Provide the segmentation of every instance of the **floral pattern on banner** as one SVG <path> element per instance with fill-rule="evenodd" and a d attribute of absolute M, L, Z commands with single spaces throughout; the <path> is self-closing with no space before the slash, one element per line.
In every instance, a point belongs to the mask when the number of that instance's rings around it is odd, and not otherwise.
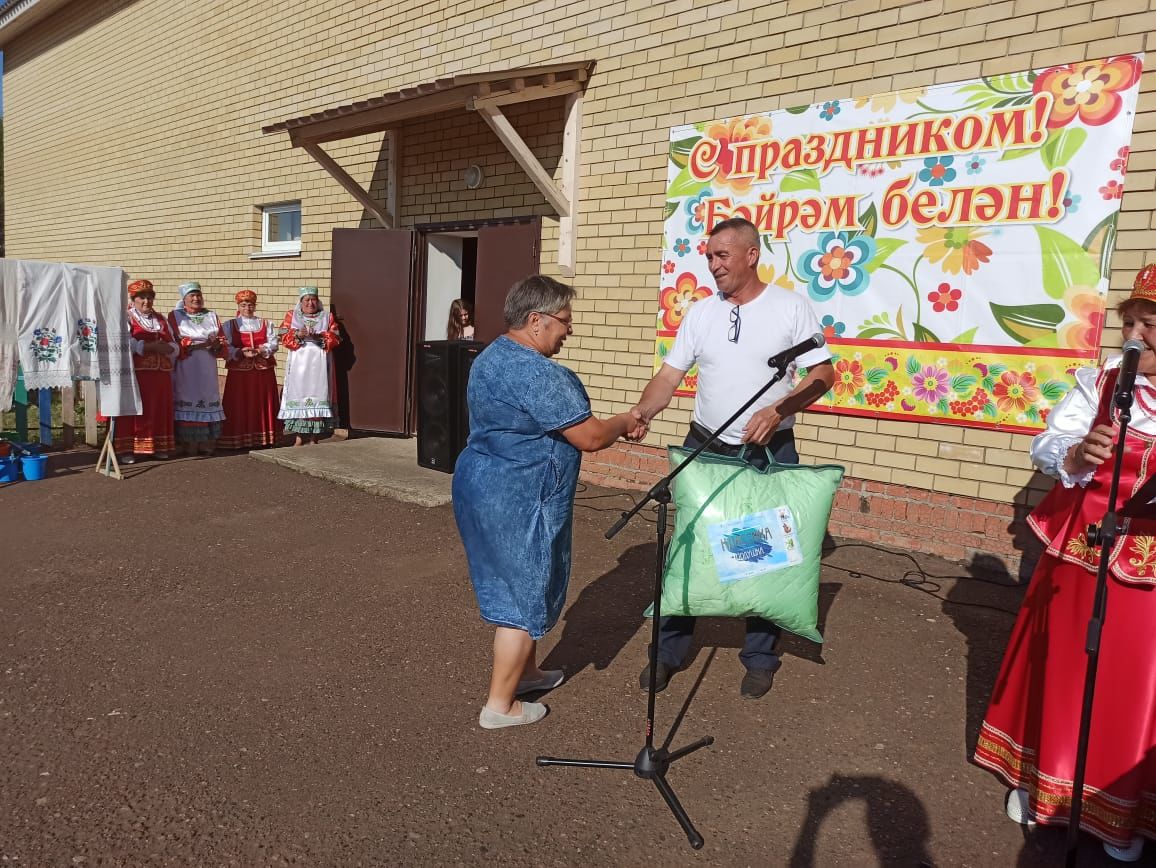
<path fill-rule="evenodd" d="M 1075 369 L 1094 362 L 1084 358 L 1038 354 L 1002 354 L 998 362 L 986 353 L 913 344 L 902 348 L 834 339 L 832 347 L 836 380 L 824 406 L 852 414 L 902 419 L 917 416 L 972 427 L 998 426 L 1007 430 L 1033 431 L 1045 422 L 1052 406 L 1070 389 Z"/>
<path fill-rule="evenodd" d="M 764 283 L 806 294 L 836 355 L 836 384 L 816 409 L 954 424 L 1039 430 L 1052 407 L 1074 383 L 1074 370 L 1097 361 L 1105 323 L 1106 298 L 1143 63 L 1143 55 L 1118 56 L 852 99 L 822 93 L 811 106 L 675 127 L 670 132 L 664 237 L 654 362 L 659 368 L 688 309 L 716 289 L 703 253 L 710 228 L 730 216 L 744 216 L 759 226 L 762 248 L 757 272 Z M 689 371 L 677 394 L 694 394 L 698 376 Z"/>

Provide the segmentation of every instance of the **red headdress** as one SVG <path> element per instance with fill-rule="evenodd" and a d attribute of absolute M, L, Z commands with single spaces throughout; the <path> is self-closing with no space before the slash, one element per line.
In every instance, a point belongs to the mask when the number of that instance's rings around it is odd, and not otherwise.
<path fill-rule="evenodd" d="M 1135 279 L 1130 299 L 1142 299 L 1156 303 L 1156 264 L 1148 264 L 1139 271 Z"/>
<path fill-rule="evenodd" d="M 130 299 L 142 294 L 151 293 L 155 293 L 154 287 L 151 281 L 144 279 L 139 279 L 133 281 L 128 284 L 127 289 L 128 295 Z"/>
<path fill-rule="evenodd" d="M 246 289 L 240 291 L 235 294 L 235 303 L 240 304 L 246 302 L 255 304 L 257 300 L 257 296 L 255 292 Z"/>

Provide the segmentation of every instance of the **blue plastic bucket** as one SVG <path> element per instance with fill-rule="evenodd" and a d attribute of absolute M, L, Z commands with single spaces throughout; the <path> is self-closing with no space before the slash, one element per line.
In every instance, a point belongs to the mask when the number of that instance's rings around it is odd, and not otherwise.
<path fill-rule="evenodd" d="M 21 458 L 22 467 L 24 478 L 28 481 L 37 481 L 45 478 L 47 471 L 47 456 L 39 455 L 26 456 Z"/>
<path fill-rule="evenodd" d="M 18 481 L 19 477 L 18 468 L 19 468 L 18 459 L 14 457 L 8 457 L 4 458 L 0 458 L 0 483 L 9 483 Z"/>

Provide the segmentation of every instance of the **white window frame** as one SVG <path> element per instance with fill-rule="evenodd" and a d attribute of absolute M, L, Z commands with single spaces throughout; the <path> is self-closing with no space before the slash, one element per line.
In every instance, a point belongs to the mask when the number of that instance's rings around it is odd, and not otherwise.
<path fill-rule="evenodd" d="M 271 215 L 297 212 L 299 219 L 302 211 L 300 200 L 260 206 L 262 215 L 261 226 L 261 253 L 267 255 L 288 255 L 299 254 L 301 250 L 301 243 L 300 239 L 293 241 L 269 241 L 269 220 Z"/>

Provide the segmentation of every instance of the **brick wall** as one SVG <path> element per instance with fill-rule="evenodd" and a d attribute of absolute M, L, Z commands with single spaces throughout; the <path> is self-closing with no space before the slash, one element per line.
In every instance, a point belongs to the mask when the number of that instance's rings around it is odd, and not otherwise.
<path fill-rule="evenodd" d="M 265 124 L 456 73 L 579 60 L 598 61 L 584 107 L 575 335 L 562 359 L 581 375 L 601 415 L 631 405 L 650 375 L 669 128 L 675 125 L 1130 52 L 1156 49 L 1156 0 L 913 0 L 726 0 L 709 4 L 690 0 L 311 1 L 79 0 L 5 47 L 8 255 L 114 264 L 158 282 L 164 303 L 182 279 L 200 278 L 212 303 L 227 310 L 233 291 L 256 288 L 269 316 L 293 303 L 295 286 L 307 282 L 328 288 L 331 228 L 368 225 L 361 208 L 303 153 L 259 129 Z M 797 428 L 804 460 L 842 462 L 849 475 L 832 530 L 956 556 L 969 549 L 1016 557 L 1016 516 L 1047 487 L 1030 469 L 1024 435 L 809 413 Z M 551 272 L 558 228 L 545 202 L 478 119 L 462 112 L 402 127 L 400 224 L 531 214 L 544 214 L 543 268 Z M 1116 303 L 1156 244 L 1156 70 L 1144 75 L 1113 267 L 1111 303 Z M 690 404 L 679 398 L 657 423 L 652 447 L 620 447 L 587 459 L 591 479 L 640 484 L 662 463 L 658 447 L 681 436 Z M 303 204 L 303 245 L 300 257 L 257 261 L 256 206 L 299 197 Z M 521 107 L 513 120 L 544 162 L 555 169 L 561 145 L 561 106 L 555 101 Z M 330 152 L 362 183 L 380 189 L 386 153 L 379 135 L 329 145 Z M 927 505 L 973 516 L 947 539 Z M 488 178 L 480 191 L 466 191 L 459 176 L 471 161 L 484 165 Z M 1118 322 L 1112 314 L 1104 344 L 1118 347 Z"/>

